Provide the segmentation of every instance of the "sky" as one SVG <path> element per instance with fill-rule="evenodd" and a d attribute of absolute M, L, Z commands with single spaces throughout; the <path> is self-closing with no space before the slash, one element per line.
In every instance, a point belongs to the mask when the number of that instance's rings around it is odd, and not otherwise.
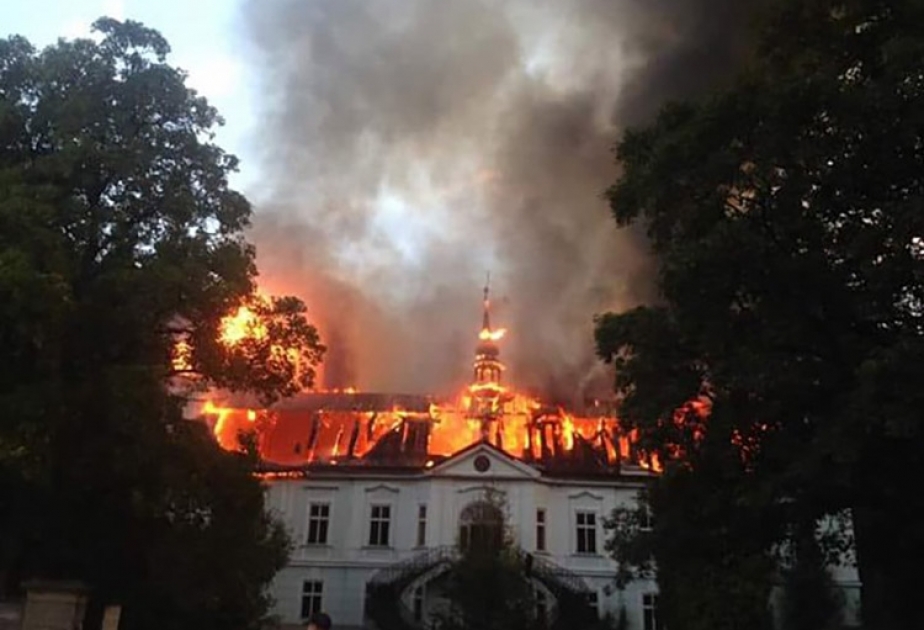
<path fill-rule="evenodd" d="M 60 37 L 70 38 L 88 36 L 92 22 L 103 16 L 139 21 L 161 32 L 171 45 L 172 53 L 167 61 L 189 72 L 188 84 L 208 98 L 225 119 L 226 125 L 217 132 L 216 143 L 242 158 L 241 171 L 235 178 L 235 185 L 246 189 L 256 176 L 254 160 L 248 158 L 249 135 L 254 118 L 252 93 L 247 89 L 246 66 L 243 61 L 241 38 L 237 33 L 238 3 L 230 0 L 66 0 L 2 0 L 0 8 L 0 37 L 16 34 L 23 35 L 35 45 L 40 47 L 53 43 Z"/>
<path fill-rule="evenodd" d="M 616 229 L 604 192 L 619 176 L 611 148 L 624 130 L 649 120 L 667 100 L 696 94 L 736 64 L 745 2 L 733 0 L 0 0 L 0 36 L 17 32 L 42 47 L 61 37 L 90 36 L 90 23 L 102 16 L 136 20 L 162 33 L 174 49 L 167 62 L 188 71 L 188 85 L 203 94 L 227 121 L 215 143 L 240 158 L 241 173 L 230 182 L 254 203 L 253 224 L 246 236 L 256 247 L 261 290 L 303 298 L 329 349 L 325 366 L 325 386 L 408 392 L 439 391 L 466 375 L 486 271 L 491 273 L 495 323 L 509 329 L 503 353 L 517 384 L 560 394 L 583 392 L 602 377 L 593 347 L 593 316 L 606 311 L 623 311 L 650 300 L 655 275 L 642 229 Z"/>
<path fill-rule="evenodd" d="M 248 40 L 241 23 L 243 17 L 239 1 L 232 0 L 48 0 L 0 0 L 0 37 L 16 34 L 24 36 L 39 48 L 54 43 L 59 37 L 72 38 L 90 36 L 92 22 L 103 16 L 139 21 L 163 34 L 171 46 L 170 64 L 189 72 L 187 83 L 207 98 L 225 120 L 225 125 L 217 130 L 215 143 L 240 158 L 240 171 L 231 176 L 232 185 L 243 191 L 259 208 L 262 189 L 259 171 L 262 158 L 271 148 L 260 144 L 258 120 L 259 81 L 252 64 L 247 62 Z M 409 226 L 407 202 L 383 190 L 377 202 L 379 211 L 376 221 L 405 256 L 413 258 L 428 228 L 424 226 Z"/>

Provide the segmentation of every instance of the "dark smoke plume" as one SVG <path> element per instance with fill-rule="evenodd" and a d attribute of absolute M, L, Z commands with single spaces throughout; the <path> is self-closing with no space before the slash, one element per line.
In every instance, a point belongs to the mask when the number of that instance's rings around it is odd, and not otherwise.
<path fill-rule="evenodd" d="M 328 385 L 404 391 L 443 391 L 465 380 L 480 319 L 480 290 L 487 270 L 492 271 L 496 324 L 511 328 L 503 348 L 512 381 L 561 395 L 583 388 L 595 372 L 591 334 L 594 313 L 629 308 L 651 298 L 652 269 L 643 236 L 632 230 L 617 231 L 601 193 L 619 174 L 610 151 L 623 128 L 649 120 L 668 99 L 691 95 L 727 75 L 739 56 L 744 1 L 725 0 L 248 0 L 243 8 L 248 41 L 264 98 L 257 141 L 263 150 L 260 189 L 250 193 L 258 205 L 253 235 L 265 286 L 306 298 L 330 348 L 325 377 Z"/>

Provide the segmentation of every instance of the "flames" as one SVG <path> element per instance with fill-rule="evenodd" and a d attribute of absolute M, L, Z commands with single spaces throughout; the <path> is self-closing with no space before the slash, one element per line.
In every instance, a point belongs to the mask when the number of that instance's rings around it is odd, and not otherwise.
<path fill-rule="evenodd" d="M 174 373 L 182 373 L 187 372 L 193 369 L 193 348 L 186 337 L 180 337 L 175 342 L 172 349 L 171 362 L 171 366 Z"/>
<path fill-rule="evenodd" d="M 232 347 L 238 345 L 244 340 L 249 338 L 258 340 L 266 338 L 267 330 L 265 325 L 257 314 L 248 305 L 241 305 L 234 313 L 223 318 L 220 323 L 219 330 L 219 337 L 222 344 Z M 263 300 L 266 298 L 257 298 Z"/>
<path fill-rule="evenodd" d="M 248 340 L 256 342 L 266 341 L 269 336 L 267 318 L 273 309 L 273 302 L 263 294 L 257 293 L 247 297 L 245 303 L 235 308 L 233 312 L 221 318 L 218 325 L 218 341 L 226 348 L 232 350 L 241 346 Z M 192 372 L 194 368 L 194 346 L 190 341 L 191 331 L 184 329 L 182 319 L 178 324 L 178 330 L 174 332 L 174 337 L 170 359 L 170 366 L 175 374 Z M 298 349 L 274 344 L 270 348 L 271 354 L 277 358 L 281 357 L 298 364 Z"/>
<path fill-rule="evenodd" d="M 500 328 L 502 329 L 493 330 L 485 328 L 480 331 L 479 335 L 479 339 L 483 341 L 493 341 L 495 342 L 501 340 L 506 334 L 506 329 Z"/>
<path fill-rule="evenodd" d="M 355 389 L 307 392 L 266 410 L 208 400 L 200 410 L 223 449 L 240 449 L 242 432 L 255 432 L 261 456 L 267 461 L 285 465 L 363 463 L 371 462 L 408 463 L 429 467 L 439 460 L 478 442 L 487 442 L 515 457 L 546 464 L 568 462 L 607 467 L 629 462 L 657 470 L 657 462 L 636 453 L 634 434 L 622 431 L 616 418 L 601 407 L 577 415 L 558 407 L 551 407 L 500 382 L 504 371 L 496 344 L 508 331 L 490 327 L 486 289 L 484 324 L 479 332 L 471 383 L 457 395 L 439 400 L 360 392 Z M 245 304 L 221 321 L 220 341 L 230 348 L 248 339 L 263 339 L 267 333 L 258 311 Z"/>
<path fill-rule="evenodd" d="M 486 441 L 515 457 L 530 461 L 567 460 L 592 451 L 605 464 L 632 463 L 644 468 L 659 469 L 657 462 L 636 452 L 636 434 L 623 432 L 615 418 L 607 414 L 573 415 L 560 408 L 548 408 L 532 397 L 503 388 L 504 398 L 489 410 L 490 420 L 475 405 L 476 397 L 467 389 L 450 400 L 432 401 L 425 407 L 410 409 L 394 403 L 389 408 L 364 411 L 362 401 L 375 395 L 359 392 L 315 392 L 305 395 L 305 408 L 297 402 L 290 408 L 259 409 L 236 407 L 209 401 L 201 408 L 220 445 L 229 450 L 240 449 L 240 434 L 256 430 L 261 454 L 266 460 L 285 465 L 328 464 L 370 461 L 388 443 L 418 446 L 416 451 L 427 462 L 450 456 L 475 443 Z M 336 401 L 317 405 L 310 404 L 317 399 Z M 355 406 L 349 404 L 352 398 L 360 399 Z"/>

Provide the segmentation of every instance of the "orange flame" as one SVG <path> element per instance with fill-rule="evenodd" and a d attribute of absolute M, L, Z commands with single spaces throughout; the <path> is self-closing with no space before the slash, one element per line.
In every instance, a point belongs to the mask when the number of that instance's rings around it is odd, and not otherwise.
<path fill-rule="evenodd" d="M 479 334 L 479 339 L 484 341 L 488 340 L 493 341 L 498 341 L 504 337 L 507 331 L 504 328 L 500 329 L 492 330 L 486 329 L 482 329 Z"/>
<path fill-rule="evenodd" d="M 261 339 L 265 337 L 267 333 L 266 327 L 252 310 L 246 306 L 240 306 L 234 314 L 224 317 L 220 324 L 220 341 L 229 346 L 233 346 L 248 338 Z"/>
<path fill-rule="evenodd" d="M 192 369 L 192 358 L 193 348 L 186 338 L 181 338 L 173 344 L 171 359 L 171 366 L 174 372 L 186 372 Z"/>
<path fill-rule="evenodd" d="M 203 407 L 202 412 L 206 417 L 210 416 L 214 417 L 212 430 L 220 445 L 224 448 L 230 450 L 236 450 L 237 444 L 230 442 L 227 438 L 227 428 L 228 420 L 236 410 L 232 408 L 220 407 L 216 406 L 213 401 L 208 400 Z"/>
<path fill-rule="evenodd" d="M 439 457 L 448 457 L 477 442 L 486 441 L 514 456 L 530 460 L 573 456 L 584 457 L 588 448 L 612 465 L 638 457 L 637 465 L 653 470 L 660 470 L 660 463 L 654 458 L 638 455 L 633 447 L 638 434 L 621 432 L 616 418 L 599 414 L 580 418 L 561 409 L 545 408 L 535 399 L 500 383 L 504 367 L 497 355 L 479 350 L 475 360 L 475 381 L 453 399 L 439 403 L 431 402 L 426 410 L 408 410 L 395 406 L 374 411 L 359 408 L 341 399 L 329 408 L 281 406 L 277 409 L 264 411 L 242 408 L 220 407 L 210 400 L 203 408 L 220 445 L 227 449 L 240 449 L 238 436 L 241 431 L 256 430 L 261 457 L 283 465 L 313 463 L 344 464 L 364 457 L 380 445 L 390 453 L 395 448 L 410 449 L 423 458 L 419 462 L 431 468 Z M 268 333 L 265 325 L 251 308 L 242 306 L 221 322 L 220 341 L 230 347 L 248 338 L 263 339 Z M 504 337 L 506 329 L 492 329 L 486 326 L 478 333 L 481 342 L 498 341 Z M 326 392 L 345 395 L 358 393 L 354 387 Z"/>
<path fill-rule="evenodd" d="M 449 456 L 483 439 L 516 457 L 534 459 L 565 456 L 575 451 L 579 439 L 595 447 L 610 464 L 633 461 L 642 468 L 656 472 L 661 470 L 661 462 L 655 457 L 635 452 L 632 445 L 638 440 L 637 432 L 626 434 L 618 431 L 618 422 L 612 417 L 580 417 L 555 409 L 542 410 L 538 401 L 528 396 L 509 390 L 489 408 L 471 406 L 479 398 L 467 390 L 453 401 L 431 404 L 427 411 L 408 411 L 397 408 L 376 412 L 347 409 L 312 412 L 289 409 L 266 411 L 244 408 L 224 407 L 210 400 L 202 408 L 219 444 L 227 450 L 239 450 L 239 432 L 256 430 L 261 455 L 269 461 L 284 464 L 297 464 L 311 462 L 344 463 L 351 459 L 361 459 L 388 434 L 405 439 L 410 433 L 409 425 L 428 426 L 425 445 L 426 461 Z"/>

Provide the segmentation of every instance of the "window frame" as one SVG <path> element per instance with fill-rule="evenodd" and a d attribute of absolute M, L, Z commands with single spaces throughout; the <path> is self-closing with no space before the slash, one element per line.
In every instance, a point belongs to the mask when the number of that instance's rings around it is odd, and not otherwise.
<path fill-rule="evenodd" d="M 535 548 L 537 552 L 547 552 L 547 510 L 544 508 L 536 508 L 536 517 Z"/>
<path fill-rule="evenodd" d="M 458 521 L 459 531 L 458 545 L 461 550 L 476 549 L 500 549 L 503 543 L 505 522 L 504 515 L 498 507 L 486 501 L 476 501 L 466 505 L 460 513 Z"/>
<path fill-rule="evenodd" d="M 305 546 L 324 546 L 329 544 L 330 532 L 331 510 L 331 506 L 330 502 L 319 501 L 309 503 L 307 528 L 305 538 Z M 317 540 L 312 541 L 312 524 L 317 522 L 316 536 Z M 311 514 L 314 508 L 318 508 L 319 512 L 323 509 L 325 513 L 316 515 Z"/>
<path fill-rule="evenodd" d="M 392 546 L 391 539 L 392 505 L 389 503 L 372 503 L 370 507 L 368 523 L 369 527 L 367 541 L 368 547 L 379 548 L 388 548 Z M 375 512 L 385 510 L 385 516 L 383 517 L 380 512 L 378 517 Z"/>
<path fill-rule="evenodd" d="M 643 630 L 664 630 L 659 620 L 658 605 L 658 592 L 646 592 L 641 594 L 642 604 L 642 624 Z"/>
<path fill-rule="evenodd" d="M 589 594 L 588 600 L 588 604 L 593 608 L 599 618 L 600 614 L 600 597 L 598 591 L 594 590 Z"/>
<path fill-rule="evenodd" d="M 307 579 L 302 581 L 300 604 L 301 619 L 306 622 L 312 615 L 323 611 L 324 585 L 323 580 L 317 579 Z M 307 608 L 307 615 L 306 612 L 306 602 L 309 602 Z"/>
<path fill-rule="evenodd" d="M 418 623 L 422 622 L 424 617 L 424 585 L 419 585 L 414 590 L 412 594 L 412 613 L 414 621 Z"/>
<path fill-rule="evenodd" d="M 426 547 L 428 510 L 427 504 L 422 503 L 418 505 L 416 540 L 416 547 Z"/>
<path fill-rule="evenodd" d="M 597 511 L 584 509 L 578 509 L 574 511 L 575 517 L 574 523 L 575 541 L 575 553 L 581 555 L 598 555 L 598 547 L 597 543 L 598 535 L 597 529 L 598 525 Z M 582 518 L 586 521 L 581 523 Z M 586 522 L 589 517 L 590 522 Z"/>
<path fill-rule="evenodd" d="M 534 599 L 536 610 L 535 609 L 536 618 L 540 625 L 545 625 L 548 619 L 550 609 L 548 596 L 545 590 L 541 587 L 534 587 Z"/>

